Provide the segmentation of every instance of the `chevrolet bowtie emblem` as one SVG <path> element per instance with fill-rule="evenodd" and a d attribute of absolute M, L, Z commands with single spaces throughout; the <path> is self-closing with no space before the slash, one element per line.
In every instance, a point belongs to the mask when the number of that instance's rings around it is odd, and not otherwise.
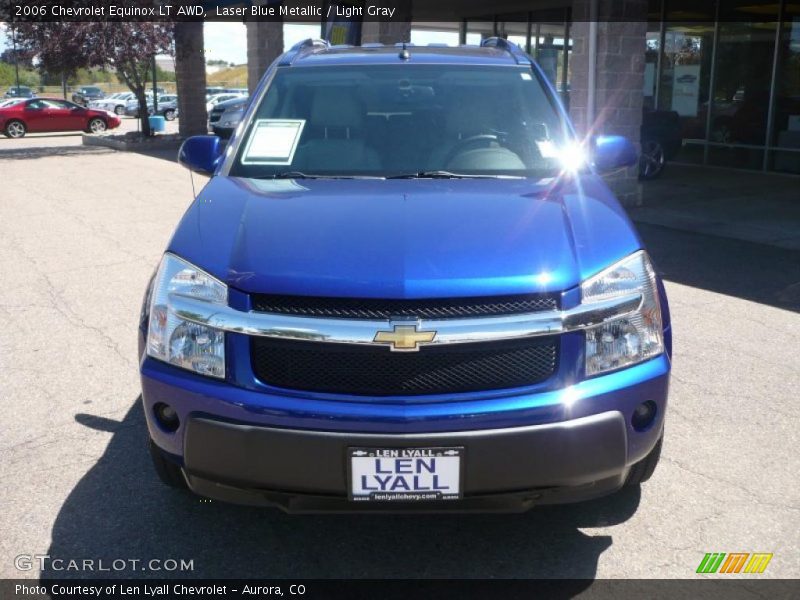
<path fill-rule="evenodd" d="M 394 325 L 392 331 L 378 331 L 375 336 L 373 341 L 376 343 L 382 343 L 390 345 L 390 351 L 419 351 L 419 343 L 428 343 L 433 341 L 436 335 L 437 331 L 419 331 L 416 325 Z"/>

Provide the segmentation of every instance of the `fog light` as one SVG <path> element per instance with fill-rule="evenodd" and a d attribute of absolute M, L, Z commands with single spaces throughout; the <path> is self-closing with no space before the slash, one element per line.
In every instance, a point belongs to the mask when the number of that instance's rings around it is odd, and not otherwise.
<path fill-rule="evenodd" d="M 174 409 L 170 406 L 164 403 L 156 403 L 153 408 L 156 418 L 161 427 L 170 432 L 173 432 L 177 430 L 180 424 L 179 419 Z"/>
<path fill-rule="evenodd" d="M 631 419 L 631 423 L 634 429 L 641 432 L 651 426 L 656 416 L 657 406 L 653 401 L 647 401 L 640 404 L 635 408 Z"/>

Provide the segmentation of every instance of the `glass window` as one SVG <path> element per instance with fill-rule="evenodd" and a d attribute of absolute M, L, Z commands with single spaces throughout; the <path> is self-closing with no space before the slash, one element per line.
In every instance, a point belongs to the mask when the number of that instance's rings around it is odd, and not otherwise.
<path fill-rule="evenodd" d="M 777 4 L 772 4 L 772 16 L 769 7 L 752 0 L 737 0 L 723 3 L 721 7 L 717 50 L 710 140 L 714 142 L 764 146 L 766 142 L 766 128 L 770 97 L 770 92 L 777 14 Z M 755 18 L 759 20 L 744 22 L 743 18 Z"/>
<path fill-rule="evenodd" d="M 705 140 L 705 135 L 713 38 L 713 23 L 668 23 L 665 29 L 664 48 L 660 86 L 659 108 L 665 110 L 674 110 L 680 115 L 682 127 L 682 137 L 686 139 Z"/>
<path fill-rule="evenodd" d="M 783 22 L 781 34 L 774 113 L 773 129 L 770 144 L 783 150 L 774 153 L 772 159 L 772 167 L 776 170 L 785 172 L 800 173 L 800 15 L 796 15 Z"/>
<path fill-rule="evenodd" d="M 646 110 L 654 110 L 656 106 L 655 98 L 657 90 L 656 81 L 656 77 L 658 66 L 658 58 L 660 50 L 660 28 L 659 23 L 650 21 L 648 25 L 645 42 L 645 57 L 643 95 L 644 95 L 643 106 Z"/>
<path fill-rule="evenodd" d="M 437 65 L 376 65 L 353 67 L 305 67 L 279 70 L 245 134 L 231 175 L 249 177 L 292 177 L 297 171 L 309 176 L 408 176 L 427 171 L 447 171 L 458 174 L 486 176 L 501 175 L 538 177 L 556 175 L 560 167 L 558 150 L 569 140 L 569 133 L 541 79 L 529 68 Z"/>

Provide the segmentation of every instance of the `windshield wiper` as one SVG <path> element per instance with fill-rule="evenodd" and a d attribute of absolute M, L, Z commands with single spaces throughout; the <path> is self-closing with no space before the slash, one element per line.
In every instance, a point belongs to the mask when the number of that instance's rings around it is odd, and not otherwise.
<path fill-rule="evenodd" d="M 421 171 L 414 173 L 410 173 L 388 176 L 387 179 L 399 179 L 434 178 L 448 179 L 463 178 L 491 178 L 498 179 L 511 178 L 516 179 L 520 178 L 519 176 L 509 175 L 479 174 L 468 174 L 458 173 L 442 170 L 430 170 L 428 171 Z"/>

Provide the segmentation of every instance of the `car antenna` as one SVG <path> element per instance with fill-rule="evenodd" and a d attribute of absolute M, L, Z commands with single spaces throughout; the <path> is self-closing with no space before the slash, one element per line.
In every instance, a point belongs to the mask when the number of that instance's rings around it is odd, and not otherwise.
<path fill-rule="evenodd" d="M 403 60 L 407 60 L 410 58 L 410 54 L 407 49 L 406 42 L 402 42 L 402 48 L 399 54 L 399 58 Z"/>

